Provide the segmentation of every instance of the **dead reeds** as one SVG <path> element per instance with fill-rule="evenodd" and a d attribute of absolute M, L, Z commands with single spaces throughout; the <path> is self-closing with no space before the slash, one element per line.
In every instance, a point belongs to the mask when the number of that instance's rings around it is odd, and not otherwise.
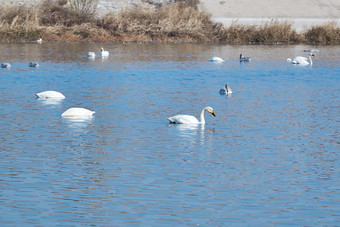
<path fill-rule="evenodd" d="M 340 44 L 340 27 L 333 21 L 320 26 L 315 26 L 300 34 L 293 29 L 292 23 L 274 20 L 260 25 L 245 25 L 235 22 L 227 28 L 220 23 L 212 22 L 211 15 L 198 9 L 199 0 L 180 1 L 170 4 L 161 4 L 156 6 L 148 4 L 124 9 L 117 15 L 110 13 L 99 18 L 95 16 L 92 5 L 84 11 L 77 10 L 74 6 L 66 6 L 64 0 L 46 0 L 39 5 L 29 8 L 23 6 L 19 7 L 8 5 L 0 8 L 0 37 L 1 41 L 35 40 L 41 37 L 45 40 L 64 41 L 98 41 L 102 42 L 113 41 L 133 41 L 200 42 L 252 43 L 284 43 L 288 44 L 301 43 Z M 97 0 L 80 0 L 92 4 Z"/>

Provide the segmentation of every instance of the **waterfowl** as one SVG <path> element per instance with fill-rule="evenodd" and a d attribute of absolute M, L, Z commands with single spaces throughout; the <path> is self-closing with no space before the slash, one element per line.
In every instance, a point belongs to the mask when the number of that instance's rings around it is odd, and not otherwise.
<path fill-rule="evenodd" d="M 223 62 L 226 60 L 221 59 L 223 58 L 217 57 L 213 57 L 209 59 L 209 61 L 214 62 Z"/>
<path fill-rule="evenodd" d="M 209 107 L 205 107 L 201 112 L 200 117 L 200 122 L 196 117 L 189 115 L 176 115 L 168 118 L 169 122 L 173 124 L 205 124 L 205 120 L 204 115 L 205 111 L 209 112 L 210 113 L 215 117 L 216 117 L 212 107 L 207 106 Z"/>
<path fill-rule="evenodd" d="M 233 93 L 232 92 L 231 88 L 229 87 L 228 83 L 226 83 L 225 88 L 221 88 L 219 92 L 220 94 L 221 95 L 225 95 Z"/>
<path fill-rule="evenodd" d="M 36 62 L 30 62 L 29 65 L 29 67 L 39 67 L 39 64 Z"/>
<path fill-rule="evenodd" d="M 240 62 L 250 62 L 251 61 L 251 57 L 244 57 L 243 54 L 240 54 Z"/>
<path fill-rule="evenodd" d="M 11 65 L 8 63 L 2 63 L 1 66 L 1 68 L 9 68 L 7 69 L 11 68 Z"/>
<path fill-rule="evenodd" d="M 320 52 L 320 50 L 318 49 L 306 49 L 302 51 L 305 52 L 310 52 L 311 53 Z"/>
<path fill-rule="evenodd" d="M 87 55 L 88 58 L 95 58 L 95 53 L 93 52 L 88 52 Z"/>
<path fill-rule="evenodd" d="M 104 50 L 103 46 L 102 48 L 101 46 L 101 51 L 100 55 L 103 57 L 109 56 L 109 52 Z"/>
<path fill-rule="evenodd" d="M 82 118 L 91 117 L 95 112 L 96 111 L 92 111 L 84 108 L 75 107 L 71 107 L 73 108 L 70 108 L 60 115 L 63 117 L 78 118 Z"/>
<path fill-rule="evenodd" d="M 38 43 L 42 43 L 42 39 L 41 38 L 36 41 Z"/>
<path fill-rule="evenodd" d="M 44 91 L 42 92 L 36 93 L 37 98 L 44 99 L 49 99 L 47 98 L 56 99 L 64 99 L 65 97 L 62 93 L 55 91 Z"/>
<path fill-rule="evenodd" d="M 309 63 L 308 60 L 306 57 L 298 56 L 292 59 L 291 58 L 287 58 L 287 61 L 292 63 L 293 64 L 306 65 L 310 65 L 308 64 L 312 65 L 313 64 L 312 59 L 312 57 L 316 56 L 312 53 L 310 53 L 309 56 Z"/>

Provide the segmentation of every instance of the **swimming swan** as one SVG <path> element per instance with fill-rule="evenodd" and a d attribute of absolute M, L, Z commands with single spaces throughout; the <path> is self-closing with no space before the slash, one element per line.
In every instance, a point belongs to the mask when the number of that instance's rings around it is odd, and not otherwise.
<path fill-rule="evenodd" d="M 251 60 L 251 58 L 249 57 L 244 57 L 243 54 L 240 54 L 240 62 L 250 62 Z"/>
<path fill-rule="evenodd" d="M 220 95 L 225 95 L 233 93 L 231 89 L 227 83 L 226 82 L 225 88 L 221 88 L 219 92 Z"/>
<path fill-rule="evenodd" d="M 29 67 L 39 67 L 39 64 L 36 62 L 30 62 L 29 65 Z"/>
<path fill-rule="evenodd" d="M 308 59 L 306 57 L 298 56 L 292 59 L 291 58 L 287 58 L 287 61 L 292 63 L 293 64 L 306 65 L 310 65 L 308 64 L 312 65 L 313 64 L 312 59 L 312 57 L 316 56 L 312 53 L 310 53 L 309 56 L 309 61 L 311 62 L 308 62 Z"/>
<path fill-rule="evenodd" d="M 95 58 L 95 53 L 93 52 L 88 52 L 87 55 L 88 58 Z"/>
<path fill-rule="evenodd" d="M 101 51 L 100 55 L 103 57 L 109 56 L 109 52 L 104 50 L 103 46 L 102 48 L 101 46 Z"/>
<path fill-rule="evenodd" d="M 212 108 L 208 106 L 203 109 L 200 115 L 200 122 L 196 117 L 189 115 L 176 115 L 168 118 L 169 122 L 175 124 L 205 124 L 204 112 L 206 111 L 210 113 L 215 117 L 216 117 L 214 112 Z"/>
<path fill-rule="evenodd" d="M 209 61 L 214 62 L 223 62 L 226 60 L 221 59 L 223 58 L 217 57 L 213 57 L 209 59 Z"/>
<path fill-rule="evenodd" d="M 8 63 L 2 63 L 1 66 L 1 68 L 9 68 L 7 69 L 11 68 L 11 65 Z"/>
<path fill-rule="evenodd" d="M 41 92 L 34 94 L 38 97 L 36 98 L 43 99 L 49 99 L 47 98 L 56 99 L 64 99 L 65 97 L 62 93 L 55 91 L 43 91 L 45 92 Z"/>
<path fill-rule="evenodd" d="M 42 39 L 41 38 L 36 41 L 38 43 L 42 43 Z"/>
<path fill-rule="evenodd" d="M 72 107 L 74 108 L 70 108 L 60 115 L 63 117 L 78 118 L 85 118 L 90 117 L 96 112 L 84 108 Z"/>

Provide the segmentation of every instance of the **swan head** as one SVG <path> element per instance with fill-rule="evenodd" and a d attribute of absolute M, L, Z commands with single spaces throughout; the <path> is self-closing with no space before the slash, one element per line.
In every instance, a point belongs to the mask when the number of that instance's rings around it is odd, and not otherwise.
<path fill-rule="evenodd" d="M 308 54 L 312 57 L 316 56 L 312 53 Z"/>
<path fill-rule="evenodd" d="M 101 52 L 105 51 L 104 50 L 103 46 L 102 48 L 101 46 Z"/>
<path fill-rule="evenodd" d="M 204 110 L 210 113 L 215 117 L 216 117 L 215 112 L 214 114 L 213 108 L 212 108 L 208 106 L 207 108 L 206 106 Z"/>

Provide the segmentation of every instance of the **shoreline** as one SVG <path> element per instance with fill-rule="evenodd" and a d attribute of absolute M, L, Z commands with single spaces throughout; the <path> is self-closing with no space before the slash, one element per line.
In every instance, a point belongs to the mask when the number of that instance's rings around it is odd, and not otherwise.
<path fill-rule="evenodd" d="M 286 22 L 290 23 L 292 24 L 292 28 L 296 30 L 297 31 L 295 32 L 302 33 L 310 29 L 314 26 L 321 26 L 326 23 L 333 22 L 333 21 L 337 23 L 338 24 L 340 24 L 340 18 L 336 18 L 332 19 L 333 18 L 263 18 L 254 18 L 248 17 L 250 18 L 237 18 L 217 17 L 211 17 L 212 21 L 217 23 L 221 23 L 225 26 L 228 27 L 232 25 L 233 23 L 250 26 L 254 25 L 258 26 L 275 21 L 277 21 L 281 23 Z"/>

